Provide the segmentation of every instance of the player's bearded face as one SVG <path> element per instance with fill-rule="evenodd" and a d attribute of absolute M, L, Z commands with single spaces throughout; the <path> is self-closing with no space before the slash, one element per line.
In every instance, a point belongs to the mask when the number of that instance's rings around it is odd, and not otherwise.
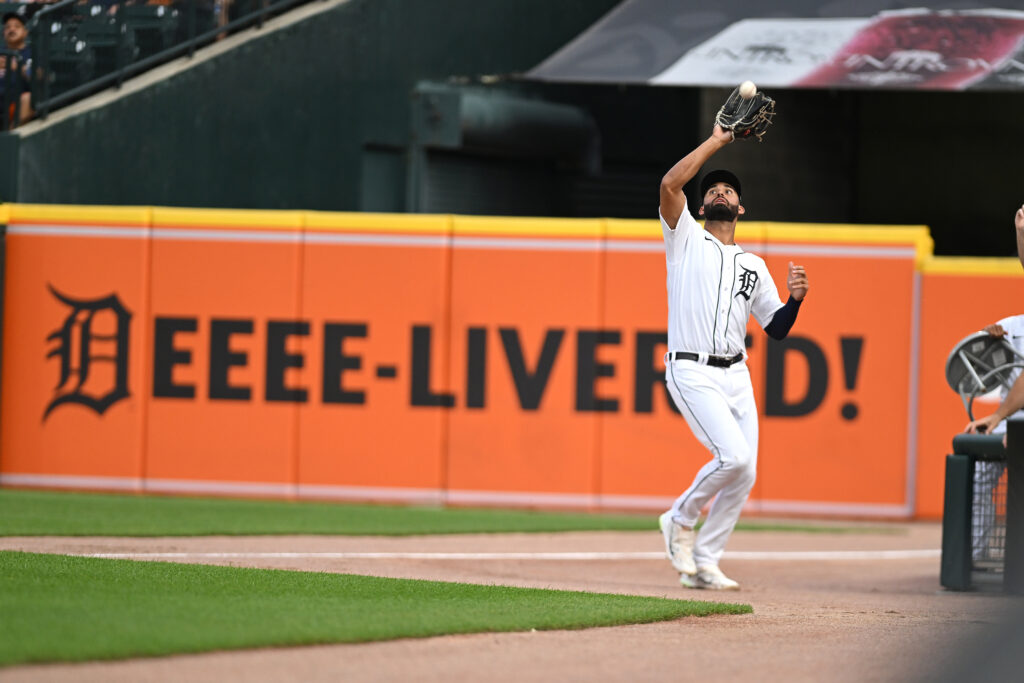
<path fill-rule="evenodd" d="M 711 193 L 706 197 L 704 207 L 704 216 L 707 220 L 716 221 L 734 221 L 738 216 L 739 206 L 738 202 L 734 204 L 727 199 L 715 194 Z"/>

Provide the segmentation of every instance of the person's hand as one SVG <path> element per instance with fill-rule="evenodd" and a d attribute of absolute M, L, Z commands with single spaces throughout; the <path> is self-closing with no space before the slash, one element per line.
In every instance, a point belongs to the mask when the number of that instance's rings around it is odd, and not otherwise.
<path fill-rule="evenodd" d="M 1024 232 L 1024 205 L 1019 209 L 1018 209 L 1015 215 L 1015 227 L 1018 232 Z"/>
<path fill-rule="evenodd" d="M 981 434 L 983 433 L 987 434 L 992 432 L 1001 420 L 996 412 L 991 415 L 972 421 L 965 427 L 964 432 L 970 434 L 977 433 Z"/>
<path fill-rule="evenodd" d="M 788 266 L 787 287 L 791 295 L 797 301 L 802 301 L 806 295 L 809 288 L 809 284 L 804 267 L 800 265 L 796 265 L 792 262 L 789 262 Z"/>
<path fill-rule="evenodd" d="M 1007 331 L 998 324 L 991 324 L 982 329 L 983 331 L 991 336 L 999 338 L 1006 336 Z"/>
<path fill-rule="evenodd" d="M 728 144 L 734 140 L 734 136 L 732 132 L 733 131 L 725 130 L 719 125 L 715 124 L 712 137 L 724 144 Z"/>

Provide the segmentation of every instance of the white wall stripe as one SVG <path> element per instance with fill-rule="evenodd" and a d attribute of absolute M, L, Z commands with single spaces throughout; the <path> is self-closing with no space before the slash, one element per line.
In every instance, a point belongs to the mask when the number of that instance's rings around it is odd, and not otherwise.
<path fill-rule="evenodd" d="M 351 560 L 381 559 L 420 560 L 487 560 L 502 561 L 513 560 L 570 561 L 665 560 L 665 552 L 516 552 L 500 553 L 430 552 L 141 552 L 119 553 L 71 553 L 66 554 L 88 557 L 110 559 L 324 559 Z M 724 558 L 731 560 L 774 561 L 828 561 L 928 559 L 941 557 L 941 549 L 907 549 L 900 550 L 842 551 L 725 551 Z"/>
<path fill-rule="evenodd" d="M 647 252 L 663 254 L 665 248 L 662 240 L 655 241 L 643 240 L 612 240 L 605 241 L 604 248 L 610 252 Z"/>
<path fill-rule="evenodd" d="M 295 495 L 295 485 L 282 483 L 258 483 L 213 481 L 209 482 L 201 481 L 187 481 L 152 479 L 144 479 L 143 484 L 144 492 L 164 493 L 211 494 L 233 494 L 287 498 Z"/>
<path fill-rule="evenodd" d="M 69 226 L 22 225 L 8 225 L 6 234 L 15 235 L 58 236 L 69 237 L 94 237 L 139 239 L 146 238 L 149 234 L 149 228 L 141 227 Z"/>
<path fill-rule="evenodd" d="M 443 504 L 445 497 L 443 490 L 433 489 L 423 489 L 379 487 L 340 486 L 318 485 L 305 485 L 301 484 L 297 486 L 298 498 L 308 499 L 363 501 L 389 501 L 401 503 L 418 505 L 422 504 L 437 505 Z"/>
<path fill-rule="evenodd" d="M 458 248 L 489 249 L 494 250 L 552 250 L 575 251 L 599 251 L 605 248 L 606 243 L 599 238 L 581 239 L 508 238 L 477 237 L 455 236 L 452 241 L 453 247 Z"/>
<path fill-rule="evenodd" d="M 67 475 L 52 475 L 0 473 L 0 485 L 35 487 L 47 488 L 108 490 L 123 491 L 141 491 L 143 486 L 142 478 L 120 477 L 110 477 Z"/>
<path fill-rule="evenodd" d="M 306 232 L 303 237 L 304 242 L 312 244 L 348 244 L 367 245 L 447 247 L 450 243 L 450 237 L 443 235 L 387 235 L 336 233 Z"/>
<path fill-rule="evenodd" d="M 156 240 L 179 241 L 217 241 L 267 243 L 298 243 L 302 241 L 303 235 L 302 231 L 298 229 L 291 231 L 269 230 L 219 230 L 197 229 L 152 228 L 152 237 Z"/>
<path fill-rule="evenodd" d="M 100 226 L 38 225 L 15 225 L 8 226 L 8 234 L 77 237 L 94 237 L 143 239 L 150 236 L 157 240 L 180 240 L 270 243 L 349 244 L 379 246 L 424 247 L 447 247 L 474 249 L 507 250 L 640 252 L 661 253 L 665 249 L 661 240 L 607 240 L 600 238 L 569 239 L 529 237 L 492 237 L 396 234 L 379 235 L 375 234 L 314 232 L 298 230 L 244 230 L 194 229 Z M 756 254 L 779 254 L 799 256 L 850 257 L 867 257 L 893 259 L 913 259 L 917 253 L 915 247 L 878 245 L 868 246 L 795 244 L 756 244 L 746 250 Z"/>
<path fill-rule="evenodd" d="M 597 497 L 590 494 L 569 494 L 522 492 L 505 492 L 483 491 L 450 490 L 445 492 L 445 498 L 448 502 L 461 505 L 492 505 L 533 506 L 537 505 L 560 506 L 578 508 L 596 507 Z"/>
<path fill-rule="evenodd" d="M 901 259 L 912 259 L 916 257 L 917 252 L 915 247 L 895 246 L 863 246 L 829 245 L 785 244 L 760 244 L 748 250 L 755 253 L 805 255 L 841 257 L 867 257 Z"/>

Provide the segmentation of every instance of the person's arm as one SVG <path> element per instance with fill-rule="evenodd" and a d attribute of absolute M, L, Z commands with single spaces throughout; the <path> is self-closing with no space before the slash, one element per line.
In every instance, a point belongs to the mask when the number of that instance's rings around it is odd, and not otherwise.
<path fill-rule="evenodd" d="M 1015 214 L 1016 241 L 1017 245 L 1018 255 L 1023 267 L 1024 265 L 1024 205 Z"/>
<path fill-rule="evenodd" d="M 1002 338 L 1006 336 L 1007 332 L 1000 323 L 994 323 L 985 327 L 982 331 L 994 337 L 998 338 Z"/>
<path fill-rule="evenodd" d="M 1017 378 L 995 412 L 988 416 L 970 422 L 965 429 L 965 433 L 989 433 L 1003 420 L 1024 408 L 1024 371 Z"/>
<path fill-rule="evenodd" d="M 801 303 L 808 291 L 809 285 L 804 267 L 789 262 L 788 268 L 787 287 L 790 293 L 790 297 L 784 306 L 776 311 L 768 325 L 764 327 L 765 332 L 774 339 L 780 340 L 785 338 L 795 322 Z"/>
<path fill-rule="evenodd" d="M 660 212 L 662 217 L 671 228 L 675 228 L 686 205 L 686 199 L 682 187 L 693 178 L 708 159 L 719 150 L 732 141 L 733 135 L 731 131 L 725 131 L 716 124 L 711 136 L 673 166 L 662 179 L 660 187 Z"/>

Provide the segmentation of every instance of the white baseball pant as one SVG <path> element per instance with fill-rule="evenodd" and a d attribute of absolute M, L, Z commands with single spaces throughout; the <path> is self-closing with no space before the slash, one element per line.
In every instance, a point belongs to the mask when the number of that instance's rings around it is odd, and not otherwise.
<path fill-rule="evenodd" d="M 674 503 L 671 509 L 675 521 L 691 529 L 697 523 L 702 509 L 714 498 L 705 521 L 697 536 L 694 548 L 694 560 L 697 565 L 717 565 L 755 481 L 758 438 L 758 417 L 749 372 L 744 361 L 727 368 L 712 367 L 687 360 L 676 360 L 667 363 L 666 380 L 670 394 L 695 436 L 712 454 L 713 458 L 700 469 L 691 485 Z"/>

